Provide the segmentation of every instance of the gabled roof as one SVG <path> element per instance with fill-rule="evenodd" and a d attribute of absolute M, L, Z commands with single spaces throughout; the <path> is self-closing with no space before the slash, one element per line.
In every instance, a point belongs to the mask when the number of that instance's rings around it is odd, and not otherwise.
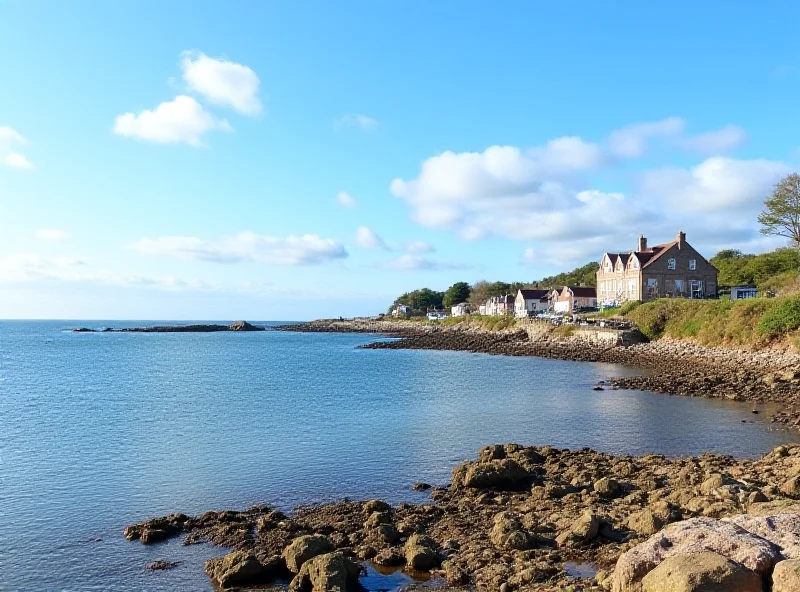
<path fill-rule="evenodd" d="M 537 289 L 520 289 L 519 291 L 522 295 L 525 300 L 540 300 L 547 297 L 550 292 L 549 290 Z"/>
<path fill-rule="evenodd" d="M 652 248 L 645 251 L 642 253 L 646 253 L 649 251 L 653 252 L 649 259 L 641 267 L 646 267 L 650 265 L 660 258 L 663 254 L 670 250 L 670 248 L 676 245 L 678 241 L 673 241 L 673 242 L 657 245 Z"/>

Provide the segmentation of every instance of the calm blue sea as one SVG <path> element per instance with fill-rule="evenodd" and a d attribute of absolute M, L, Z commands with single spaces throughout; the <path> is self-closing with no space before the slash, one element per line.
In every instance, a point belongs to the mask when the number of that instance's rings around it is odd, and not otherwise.
<path fill-rule="evenodd" d="M 0 591 L 125 591 L 210 590 L 201 561 L 224 551 L 206 546 L 182 547 L 178 541 L 147 547 L 125 541 L 121 531 L 126 524 L 175 511 L 190 513 L 268 503 L 287 509 L 297 504 L 338 499 L 379 497 L 392 501 L 425 499 L 409 489 L 415 481 L 446 484 L 452 467 L 488 443 L 551 444 L 560 447 L 590 447 L 616 453 L 657 452 L 678 455 L 716 451 L 742 457 L 758 455 L 793 437 L 764 424 L 767 414 L 751 415 L 749 405 L 624 391 L 591 391 L 597 381 L 633 371 L 616 366 L 450 352 L 354 349 L 377 336 L 345 334 L 249 333 L 167 334 L 78 334 L 65 331 L 75 326 L 105 327 L 145 324 L 108 321 L 0 322 Z M 184 562 L 172 571 L 150 573 L 143 566 L 158 559 Z"/>

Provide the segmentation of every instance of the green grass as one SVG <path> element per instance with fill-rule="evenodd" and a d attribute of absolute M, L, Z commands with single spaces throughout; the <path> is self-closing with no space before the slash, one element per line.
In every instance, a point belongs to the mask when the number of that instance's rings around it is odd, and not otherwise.
<path fill-rule="evenodd" d="M 395 319 L 422 325 L 435 326 L 445 326 L 450 327 L 459 325 L 480 327 L 489 330 L 501 330 L 511 328 L 517 326 L 517 320 L 512 316 L 493 316 L 473 314 L 457 317 L 449 317 L 435 321 L 428 320 L 426 316 Z"/>
<path fill-rule="evenodd" d="M 675 339 L 689 339 L 706 346 L 752 347 L 757 348 L 788 338 L 792 341 L 800 340 L 800 295 L 775 298 L 758 298 L 739 301 L 715 300 L 662 299 L 635 306 L 625 313 L 618 312 L 637 325 L 642 332 L 651 340 L 666 338 Z"/>

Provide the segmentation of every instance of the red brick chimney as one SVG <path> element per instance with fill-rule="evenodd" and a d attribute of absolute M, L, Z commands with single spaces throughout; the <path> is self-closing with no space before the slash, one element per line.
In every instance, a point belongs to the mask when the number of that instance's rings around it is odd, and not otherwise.
<path fill-rule="evenodd" d="M 644 236 L 640 236 L 638 240 L 638 245 L 637 252 L 641 252 L 646 250 L 647 248 L 647 240 Z"/>
<path fill-rule="evenodd" d="M 682 231 L 677 234 L 676 239 L 676 240 L 678 244 L 678 248 L 680 249 L 686 241 L 686 233 Z"/>

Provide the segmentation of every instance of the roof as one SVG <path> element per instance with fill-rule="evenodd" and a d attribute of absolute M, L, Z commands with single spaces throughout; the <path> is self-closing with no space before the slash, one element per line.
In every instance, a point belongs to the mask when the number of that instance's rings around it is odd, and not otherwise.
<path fill-rule="evenodd" d="M 648 266 L 657 260 L 672 247 L 677 244 L 677 240 L 669 243 L 660 244 L 641 251 L 630 251 L 622 253 L 606 253 L 613 266 L 616 266 L 618 258 L 623 258 L 626 263 L 628 258 L 632 255 L 637 257 L 641 268 Z"/>
<path fill-rule="evenodd" d="M 657 260 L 672 247 L 676 245 L 677 241 L 672 242 L 654 246 L 652 249 L 648 249 L 648 251 L 652 251 L 653 255 L 649 259 L 643 266 L 644 267 L 649 266 Z"/>
<path fill-rule="evenodd" d="M 577 287 L 569 286 L 568 288 L 570 289 L 575 297 L 587 297 L 592 298 L 596 297 L 597 292 L 595 287 Z"/>
<path fill-rule="evenodd" d="M 519 291 L 522 295 L 525 300 L 540 300 L 547 297 L 550 292 L 549 290 L 537 289 L 520 289 Z"/>

